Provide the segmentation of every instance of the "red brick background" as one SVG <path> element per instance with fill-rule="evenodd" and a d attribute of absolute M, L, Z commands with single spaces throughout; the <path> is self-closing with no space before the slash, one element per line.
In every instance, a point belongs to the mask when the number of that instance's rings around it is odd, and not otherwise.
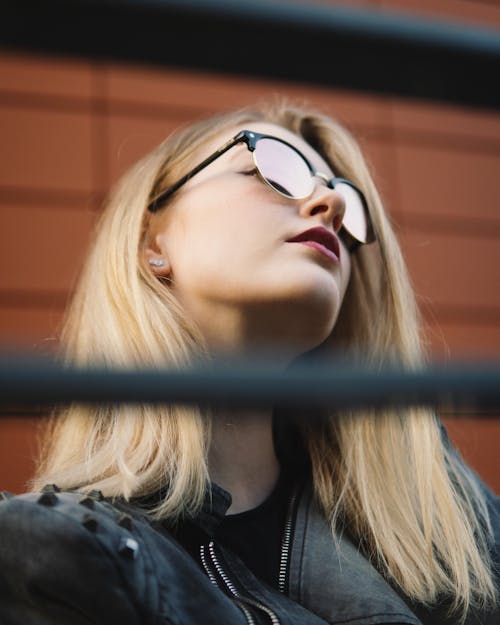
<path fill-rule="evenodd" d="M 106 191 L 128 166 L 178 126 L 220 110 L 247 104 L 264 95 L 281 93 L 299 99 L 339 118 L 355 133 L 364 148 L 399 235 L 424 315 L 432 355 L 438 359 L 498 359 L 500 355 L 500 214 L 498 180 L 500 169 L 500 116 L 499 112 L 387 97 L 266 80 L 257 80 L 167 68 L 161 69 L 6 52 L 0 53 L 0 344 L 32 348 L 50 347 L 56 340 L 60 318 L 85 253 L 91 229 Z M 496 491 L 500 493 L 500 420 L 445 418 L 452 437 L 468 461 Z M 0 488 L 21 492 L 33 469 L 33 454 L 36 447 L 36 421 L 14 417 L 0 420 Z M 500 5 L 488 2 L 459 0 L 368 0 L 357 5 L 400 10 L 500 28 Z"/>

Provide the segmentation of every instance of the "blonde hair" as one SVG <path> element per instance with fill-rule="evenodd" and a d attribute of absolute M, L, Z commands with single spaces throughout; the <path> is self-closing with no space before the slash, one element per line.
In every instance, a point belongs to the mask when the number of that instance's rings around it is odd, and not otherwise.
<path fill-rule="evenodd" d="M 70 306 L 62 336 L 67 360 L 81 365 L 182 367 L 206 354 L 202 335 L 184 314 L 165 282 L 154 277 L 142 259 L 141 250 L 147 228 L 147 203 L 189 168 L 193 153 L 224 130 L 255 121 L 275 122 L 302 136 L 328 160 L 336 174 L 354 181 L 366 193 L 378 243 L 360 248 L 352 256 L 352 276 L 334 332 L 321 348 L 334 346 L 356 354 L 365 363 L 376 367 L 393 360 L 413 369 L 424 362 L 417 307 L 400 249 L 363 155 L 349 131 L 323 113 L 277 101 L 210 118 L 176 132 L 134 166 L 118 184 L 97 227 L 95 239 Z M 465 616 L 470 607 L 495 605 L 488 540 L 491 530 L 486 504 L 474 477 L 454 451 L 443 444 L 436 416 L 423 409 L 337 414 L 315 426 L 300 426 L 311 461 L 315 493 L 335 533 L 343 523 L 389 580 L 412 600 L 431 606 L 444 596 L 451 597 L 451 609 Z M 198 409 L 182 406 L 71 406 L 51 420 L 33 489 L 53 481 L 65 489 L 100 489 L 106 496 L 131 498 L 165 488 L 165 496 L 150 514 L 174 520 L 199 509 L 209 481 L 206 460 L 210 434 L 210 419 Z"/>

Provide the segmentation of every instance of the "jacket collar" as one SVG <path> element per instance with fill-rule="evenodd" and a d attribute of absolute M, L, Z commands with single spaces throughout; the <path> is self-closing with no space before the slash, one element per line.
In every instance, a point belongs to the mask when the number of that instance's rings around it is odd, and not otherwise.
<path fill-rule="evenodd" d="M 346 534 L 333 538 L 331 526 L 320 509 L 309 483 L 302 493 L 297 512 L 290 559 L 289 596 L 330 623 L 348 623 L 352 625 L 376 625 L 394 623 L 401 625 L 422 625 L 421 622 L 404 601 L 351 541 Z"/>
<path fill-rule="evenodd" d="M 210 486 L 206 491 L 204 501 L 201 509 L 197 516 L 191 520 L 208 535 L 212 536 L 223 519 L 232 502 L 232 498 L 230 493 L 215 483 L 213 481 Z"/>

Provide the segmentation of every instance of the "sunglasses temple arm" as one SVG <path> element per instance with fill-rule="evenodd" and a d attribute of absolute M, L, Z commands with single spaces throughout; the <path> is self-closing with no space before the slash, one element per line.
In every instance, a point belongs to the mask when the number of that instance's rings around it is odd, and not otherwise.
<path fill-rule="evenodd" d="M 220 148 L 187 173 L 179 180 L 174 184 L 165 190 L 147 206 L 149 211 L 155 212 L 163 201 L 183 185 L 195 175 L 222 155 L 235 145 L 246 140 L 245 136 L 241 133 L 238 134 L 227 142 Z"/>

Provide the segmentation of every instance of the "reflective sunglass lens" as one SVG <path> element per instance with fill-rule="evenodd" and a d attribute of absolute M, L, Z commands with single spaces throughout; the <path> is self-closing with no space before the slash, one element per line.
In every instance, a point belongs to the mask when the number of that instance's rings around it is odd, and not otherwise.
<path fill-rule="evenodd" d="M 307 164 L 297 152 L 285 144 L 272 138 L 262 138 L 257 142 L 254 154 L 255 161 L 262 176 L 275 190 L 289 197 L 296 198 L 303 198 L 308 196 L 311 192 L 314 184 Z"/>
<path fill-rule="evenodd" d="M 367 243 L 370 237 L 369 227 L 363 201 L 357 190 L 348 184 L 341 182 L 336 182 L 334 189 L 344 198 L 346 209 L 343 221 L 343 226 L 355 239 L 361 243 Z"/>

